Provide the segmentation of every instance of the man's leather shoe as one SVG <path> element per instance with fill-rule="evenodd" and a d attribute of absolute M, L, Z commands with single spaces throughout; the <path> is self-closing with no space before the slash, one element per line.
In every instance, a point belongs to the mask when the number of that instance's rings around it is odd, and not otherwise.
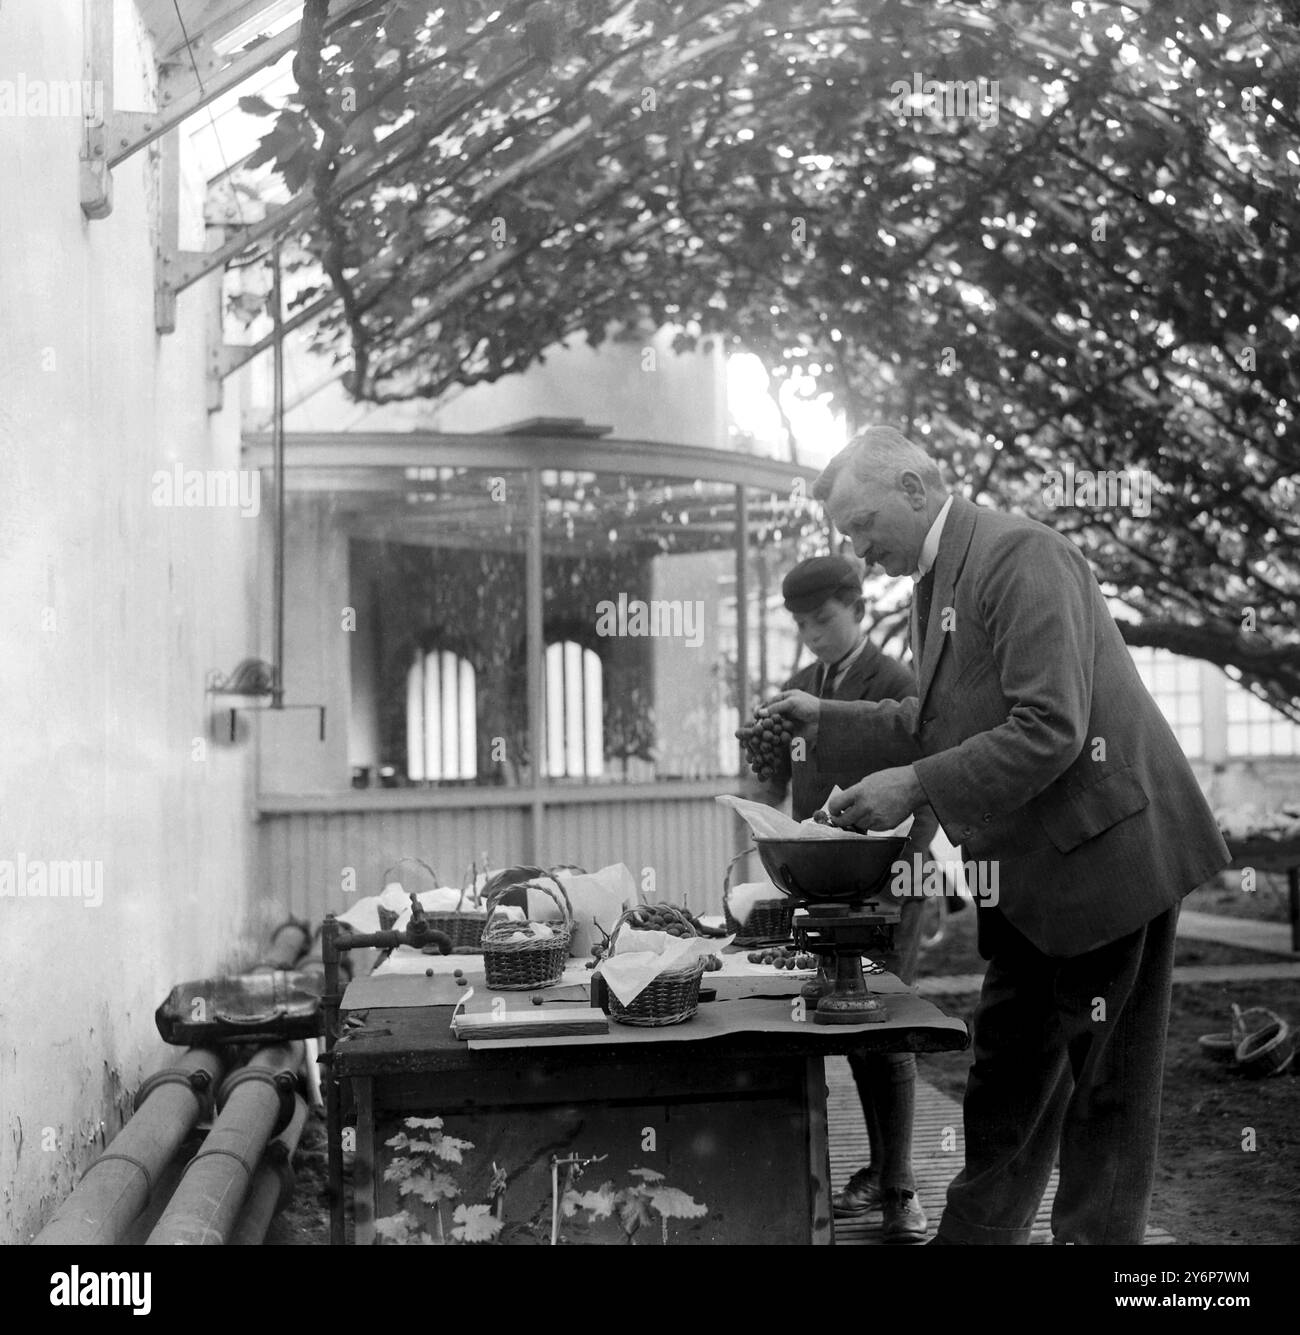
<path fill-rule="evenodd" d="M 924 1242 L 927 1229 L 927 1218 L 914 1191 L 891 1189 L 882 1193 L 883 1222 L 882 1239 L 884 1243 L 916 1244 Z"/>
<path fill-rule="evenodd" d="M 833 1213 L 836 1218 L 846 1219 L 859 1218 L 882 1207 L 882 1192 L 879 1182 L 869 1170 L 865 1168 L 856 1171 L 851 1177 L 843 1190 L 833 1196 Z"/>

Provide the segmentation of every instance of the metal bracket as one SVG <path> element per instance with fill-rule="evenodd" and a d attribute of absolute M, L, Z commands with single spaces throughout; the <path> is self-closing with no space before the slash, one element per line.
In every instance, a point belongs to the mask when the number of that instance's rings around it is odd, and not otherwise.
<path fill-rule="evenodd" d="M 229 738 L 232 743 L 237 739 L 236 725 L 238 712 L 254 713 L 259 712 L 284 712 L 292 710 L 315 710 L 319 712 L 319 726 L 318 737 L 321 742 L 325 742 L 326 732 L 326 706 L 309 704 L 293 705 L 246 705 L 229 707 L 230 723 Z"/>
<path fill-rule="evenodd" d="M 108 166 L 114 167 L 179 125 L 185 120 L 293 49 L 298 39 L 299 25 L 294 25 L 281 34 L 223 62 L 202 44 L 192 50 L 200 72 L 197 78 L 187 55 L 177 55 L 159 71 L 158 110 L 151 112 L 113 112 Z"/>
<path fill-rule="evenodd" d="M 88 119 L 84 121 L 80 153 L 79 192 L 80 206 L 85 217 L 92 220 L 102 220 L 112 213 L 112 180 L 108 162 L 109 128 L 107 122 L 107 110 L 113 102 L 113 7 L 98 0 L 83 0 L 83 21 L 84 43 L 82 68 L 83 86 L 102 89 L 102 98 L 95 99 L 105 110 L 105 115 L 97 124 Z"/>
<path fill-rule="evenodd" d="M 158 333 L 174 333 L 176 322 L 176 300 L 178 291 L 186 285 L 181 279 L 182 266 L 202 259 L 208 252 L 182 250 L 179 245 L 180 171 L 180 130 L 174 128 L 163 140 L 161 155 L 161 216 L 155 268 L 155 326 Z"/>
<path fill-rule="evenodd" d="M 197 34 L 186 47 L 171 51 L 160 67 L 159 109 L 151 113 L 115 113 L 108 157 L 109 167 L 114 167 L 194 114 L 296 48 L 299 40 L 301 24 L 296 22 L 275 35 L 225 57 L 214 52 L 209 34 Z M 330 18 L 329 28 L 339 26 L 371 0 L 348 0 Z M 111 13 L 113 0 L 101 0 L 104 7 Z M 235 6 L 230 17 L 236 17 L 241 7 Z M 213 31 L 221 29 L 219 20 Z"/>
<path fill-rule="evenodd" d="M 104 120 L 98 125 L 87 124 L 81 152 L 81 207 L 86 217 L 99 220 L 111 214 L 111 170 L 140 150 L 178 127 L 183 121 L 296 47 L 300 28 L 299 23 L 245 50 L 225 57 L 214 52 L 209 35 L 199 34 L 186 46 L 171 52 L 159 64 L 158 107 L 154 112 L 117 110 L 114 96 L 113 23 L 115 0 L 83 0 L 83 30 L 85 34 L 83 77 L 87 85 L 103 90 Z M 351 0 L 333 20 L 342 23 L 364 0 Z M 251 6 L 233 7 L 244 19 Z"/>
<path fill-rule="evenodd" d="M 226 343 L 213 351 L 213 373 L 224 379 L 265 351 L 273 347 L 275 339 L 274 334 L 268 334 L 258 341 L 247 345 Z M 282 322 L 281 333 L 288 333 L 300 327 L 335 304 L 337 297 L 333 290 L 308 303 Z"/>

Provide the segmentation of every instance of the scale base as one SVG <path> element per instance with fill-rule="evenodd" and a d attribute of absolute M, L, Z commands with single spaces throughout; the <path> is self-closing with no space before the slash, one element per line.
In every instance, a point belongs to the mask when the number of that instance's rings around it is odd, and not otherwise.
<path fill-rule="evenodd" d="M 890 1018 L 888 1010 L 884 1004 L 872 997 L 846 996 L 831 994 L 822 996 L 818 1001 L 813 1017 L 814 1023 L 829 1025 L 854 1025 L 886 1022 Z"/>
<path fill-rule="evenodd" d="M 819 955 L 821 963 L 818 977 L 805 984 L 801 992 L 818 1025 L 860 1025 L 886 1022 L 891 1018 L 887 1007 L 869 992 L 863 971 L 863 955 L 866 950 L 887 948 L 892 944 L 893 930 L 898 918 L 898 909 L 876 905 L 833 905 L 815 904 L 807 907 L 806 916 L 796 918 L 796 936 L 801 945 Z"/>

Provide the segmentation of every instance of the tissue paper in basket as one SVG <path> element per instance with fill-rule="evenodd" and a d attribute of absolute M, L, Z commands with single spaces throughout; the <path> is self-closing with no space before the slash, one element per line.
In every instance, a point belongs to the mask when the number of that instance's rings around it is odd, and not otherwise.
<path fill-rule="evenodd" d="M 599 923 L 604 931 L 608 931 L 627 905 L 637 902 L 637 888 L 635 879 L 626 865 L 618 862 L 593 873 L 579 873 L 563 870 L 558 873 L 558 878 L 565 888 L 573 908 L 573 932 L 570 944 L 570 957 L 585 958 L 592 953 L 593 944 L 603 937 L 595 931 L 593 924 Z M 529 917 L 537 921 L 547 921 L 559 917 L 559 909 L 550 899 L 530 888 L 528 894 Z"/>
<path fill-rule="evenodd" d="M 628 1006 L 657 977 L 668 970 L 686 967 L 699 958 L 717 953 L 731 943 L 734 938 L 679 938 L 662 931 L 645 931 L 626 929 L 619 934 L 613 954 L 602 961 L 600 972 L 606 984 L 624 1006 Z"/>

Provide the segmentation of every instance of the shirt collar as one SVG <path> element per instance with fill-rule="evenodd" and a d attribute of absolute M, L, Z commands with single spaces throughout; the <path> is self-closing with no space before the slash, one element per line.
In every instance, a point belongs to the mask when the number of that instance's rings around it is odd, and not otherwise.
<path fill-rule="evenodd" d="M 945 522 L 953 502 L 953 497 L 949 495 L 934 520 L 924 540 L 918 561 L 917 571 L 910 577 L 917 583 L 930 571 L 936 559 Z"/>
<path fill-rule="evenodd" d="M 862 654 L 869 641 L 869 635 L 864 629 L 857 645 L 846 655 L 834 665 L 829 666 L 823 676 L 823 690 L 828 683 L 832 688 L 842 678 Z"/>

